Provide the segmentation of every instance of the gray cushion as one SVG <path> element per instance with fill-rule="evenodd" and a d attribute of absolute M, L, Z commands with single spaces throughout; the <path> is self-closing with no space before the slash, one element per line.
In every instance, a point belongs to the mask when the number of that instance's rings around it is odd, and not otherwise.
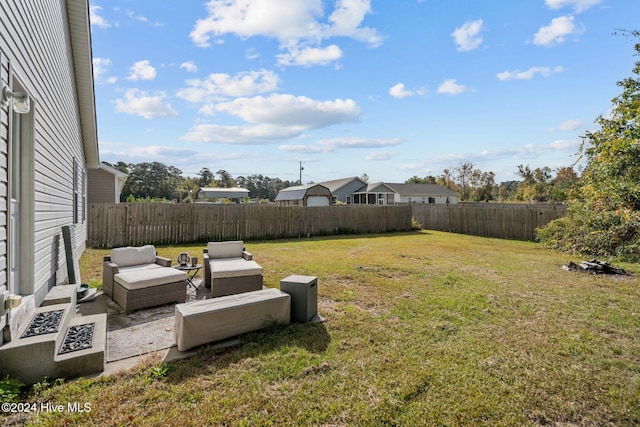
<path fill-rule="evenodd" d="M 207 247 L 210 260 L 211 259 L 236 258 L 241 258 L 244 246 L 243 241 L 228 241 L 226 242 L 209 242 Z"/>
<path fill-rule="evenodd" d="M 140 269 L 130 270 L 114 275 L 114 281 L 129 290 L 137 289 L 156 286 L 187 280 L 187 273 L 170 267 L 163 267 L 165 268 L 151 269 Z"/>
<path fill-rule="evenodd" d="M 156 255 L 155 247 L 152 244 L 139 247 L 129 247 L 115 248 L 111 250 L 111 261 L 120 267 L 143 264 L 150 264 L 155 263 Z"/>
<path fill-rule="evenodd" d="M 251 276 L 263 274 L 263 268 L 254 261 L 247 261 L 241 258 L 233 258 L 231 259 L 215 259 L 210 261 L 211 275 L 212 279 L 223 278 L 230 278 Z"/>

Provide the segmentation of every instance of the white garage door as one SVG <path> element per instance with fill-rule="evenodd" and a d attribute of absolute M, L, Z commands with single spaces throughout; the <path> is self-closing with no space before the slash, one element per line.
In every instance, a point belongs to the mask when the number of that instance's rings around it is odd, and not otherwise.
<path fill-rule="evenodd" d="M 327 206 L 329 205 L 329 201 L 327 197 L 325 196 L 310 196 L 307 200 L 307 206 Z"/>

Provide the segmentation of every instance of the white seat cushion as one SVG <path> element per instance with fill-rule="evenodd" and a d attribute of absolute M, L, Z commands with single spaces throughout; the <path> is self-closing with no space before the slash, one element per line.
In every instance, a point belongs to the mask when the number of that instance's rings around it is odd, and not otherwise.
<path fill-rule="evenodd" d="M 123 267 L 119 267 L 119 272 L 121 273 L 126 271 L 141 270 L 147 270 L 161 268 L 168 268 L 162 266 L 158 264 L 152 263 L 154 264 L 144 264 L 127 266 Z"/>
<path fill-rule="evenodd" d="M 223 278 L 246 277 L 246 276 L 263 275 L 263 268 L 254 261 L 247 261 L 241 258 L 235 258 L 231 259 L 215 259 L 210 261 L 211 275 L 212 279 Z"/>
<path fill-rule="evenodd" d="M 158 269 L 135 269 L 116 274 L 114 277 L 114 281 L 122 286 L 126 289 L 131 290 L 162 285 L 182 281 L 187 279 L 187 273 L 170 267 L 165 267 Z"/>

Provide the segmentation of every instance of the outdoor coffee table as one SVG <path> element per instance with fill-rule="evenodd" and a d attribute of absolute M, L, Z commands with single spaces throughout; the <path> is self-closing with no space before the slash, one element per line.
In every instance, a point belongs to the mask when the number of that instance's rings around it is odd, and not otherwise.
<path fill-rule="evenodd" d="M 176 265 L 172 267 L 174 268 L 183 271 L 187 272 L 187 281 L 189 285 L 193 286 L 194 289 L 197 289 L 197 285 L 193 281 L 193 280 L 203 266 L 202 264 L 196 264 L 195 266 L 190 264 L 184 265 Z"/>

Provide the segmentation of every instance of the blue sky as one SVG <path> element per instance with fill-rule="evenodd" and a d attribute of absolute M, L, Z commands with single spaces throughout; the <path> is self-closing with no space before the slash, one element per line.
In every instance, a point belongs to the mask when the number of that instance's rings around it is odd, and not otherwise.
<path fill-rule="evenodd" d="M 618 29 L 638 30 L 639 0 L 455 0 L 213 0 L 205 2 L 90 0 L 100 156 L 102 161 L 136 163 L 156 161 L 180 168 L 185 176 L 195 176 L 204 166 L 215 172 L 223 168 L 233 176 L 256 174 L 296 181 L 303 161 L 303 182 L 328 180 L 367 174 L 371 181 L 402 182 L 412 176 L 438 175 L 466 160 L 483 171 L 494 171 L 498 182 L 517 178 L 517 165 L 560 167 L 575 164 L 582 134 L 595 128 L 594 119 L 609 112 L 612 98 L 621 92 L 616 82 L 632 75 L 634 39 L 612 34 Z"/>

